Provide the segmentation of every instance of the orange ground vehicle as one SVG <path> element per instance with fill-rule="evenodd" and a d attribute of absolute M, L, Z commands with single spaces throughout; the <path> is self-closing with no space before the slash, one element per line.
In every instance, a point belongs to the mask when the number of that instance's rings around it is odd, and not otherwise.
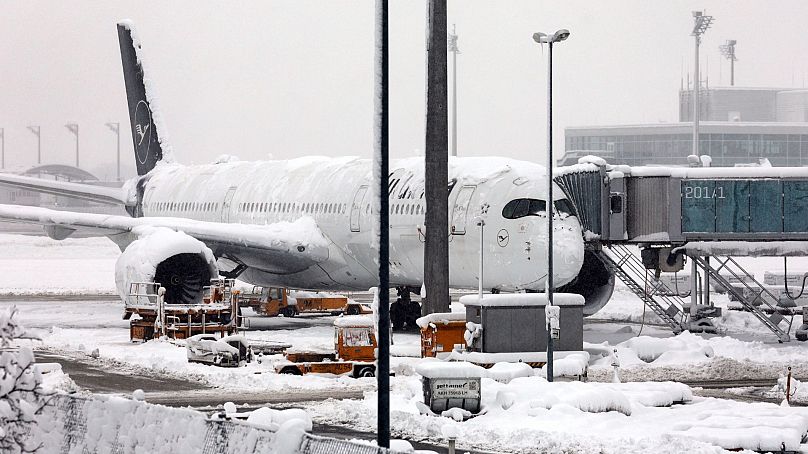
<path fill-rule="evenodd" d="M 135 342 L 144 342 L 154 338 L 164 336 L 174 339 L 185 339 L 200 334 L 215 334 L 221 337 L 238 333 L 238 291 L 232 290 L 233 280 L 225 279 L 214 279 L 209 286 L 204 287 L 203 298 L 197 304 L 174 304 L 165 301 L 159 283 L 143 282 L 132 283 L 130 287 L 130 300 L 125 304 L 124 320 L 130 320 L 130 341 Z"/>
<path fill-rule="evenodd" d="M 310 373 L 324 373 L 338 375 L 349 374 L 355 377 L 371 377 L 375 376 L 376 367 L 374 363 L 377 344 L 373 320 L 369 317 L 361 316 L 346 316 L 335 319 L 335 351 L 326 353 L 320 352 L 288 352 L 286 356 L 287 362 L 277 364 L 275 368 L 277 373 L 299 375 Z"/>
<path fill-rule="evenodd" d="M 420 329 L 421 339 L 421 357 L 441 357 L 446 356 L 455 349 L 455 346 L 465 347 L 465 343 L 464 334 L 466 330 L 466 323 L 465 314 L 461 313 L 435 313 L 419 318 L 416 322 Z"/>
<path fill-rule="evenodd" d="M 272 317 L 280 315 L 292 317 L 301 313 L 328 312 L 335 315 L 344 313 L 351 315 L 366 313 L 368 309 L 357 303 L 350 302 L 347 297 L 310 292 L 296 291 L 280 287 L 265 287 L 255 286 L 250 293 L 243 293 L 240 298 L 240 307 L 251 307 L 257 314 Z"/>

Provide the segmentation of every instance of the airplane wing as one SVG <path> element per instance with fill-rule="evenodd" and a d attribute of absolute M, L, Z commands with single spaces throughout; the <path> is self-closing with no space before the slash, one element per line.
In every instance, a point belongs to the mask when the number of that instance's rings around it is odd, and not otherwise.
<path fill-rule="evenodd" d="M 152 232 L 157 228 L 166 228 L 184 233 L 205 243 L 213 252 L 216 257 L 223 257 L 248 266 L 255 264 L 257 268 L 270 272 L 283 274 L 301 271 L 328 258 L 328 242 L 312 218 L 304 217 L 294 222 L 282 222 L 266 225 L 229 224 L 168 217 L 144 217 L 134 218 L 123 216 L 59 211 L 36 207 L 0 204 L 0 221 L 25 223 L 42 225 L 49 237 L 56 239 L 64 239 L 76 232 L 91 236 L 106 236 L 114 241 L 123 249 L 131 242 Z"/>
<path fill-rule="evenodd" d="M 34 177 L 0 173 L 0 185 L 7 186 L 50 194 L 88 200 L 101 203 L 113 205 L 134 205 L 135 201 L 130 198 L 127 191 L 122 188 L 115 188 L 85 184 L 42 179 Z"/>

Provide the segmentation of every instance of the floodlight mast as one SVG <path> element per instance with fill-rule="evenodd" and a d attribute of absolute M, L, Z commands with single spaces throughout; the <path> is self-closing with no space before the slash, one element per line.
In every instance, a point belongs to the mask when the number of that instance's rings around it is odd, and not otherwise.
<path fill-rule="evenodd" d="M 458 39 L 454 23 L 453 26 L 452 31 L 448 36 L 448 51 L 453 54 L 452 61 L 452 113 L 451 136 L 451 156 L 457 156 L 457 55 L 461 53 L 457 45 Z"/>
<path fill-rule="evenodd" d="M 694 18 L 694 27 L 691 34 L 695 39 L 695 55 L 694 74 L 693 101 L 693 140 L 692 155 L 700 156 L 699 149 L 699 128 L 700 106 L 700 85 L 699 62 L 699 49 L 701 37 L 711 25 L 714 19 L 712 16 L 704 15 L 702 11 L 693 11 L 692 14 Z"/>
<path fill-rule="evenodd" d="M 554 286 L 553 277 L 553 178 L 552 174 L 553 164 L 552 105 L 552 66 L 553 44 L 567 39 L 571 33 L 566 29 L 561 29 L 550 35 L 541 32 L 533 33 L 533 40 L 540 44 L 548 44 L 549 48 L 548 57 L 548 71 L 547 80 L 548 88 L 547 111 L 548 130 L 547 135 L 547 195 L 546 210 L 548 222 L 547 247 L 547 276 L 546 283 L 547 307 L 552 307 Z M 553 338 L 551 332 L 550 317 L 546 317 L 547 340 L 546 377 L 549 382 L 553 382 Z"/>
<path fill-rule="evenodd" d="M 730 61 L 731 69 L 731 86 L 734 86 L 734 64 L 737 59 L 735 53 L 735 45 L 737 44 L 737 40 L 727 40 L 725 44 L 718 47 L 722 55 Z"/>

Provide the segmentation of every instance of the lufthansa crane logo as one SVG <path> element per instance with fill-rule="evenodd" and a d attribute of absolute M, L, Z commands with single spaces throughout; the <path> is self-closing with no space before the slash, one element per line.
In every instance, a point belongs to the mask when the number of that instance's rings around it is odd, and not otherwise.
<path fill-rule="evenodd" d="M 503 229 L 501 229 L 497 234 L 497 244 L 501 247 L 506 247 L 509 241 L 509 234 L 507 230 Z"/>
<path fill-rule="evenodd" d="M 135 134 L 136 152 L 137 158 L 140 164 L 145 164 L 149 157 L 153 125 L 151 111 L 146 101 L 142 100 L 137 103 L 135 114 Z"/>

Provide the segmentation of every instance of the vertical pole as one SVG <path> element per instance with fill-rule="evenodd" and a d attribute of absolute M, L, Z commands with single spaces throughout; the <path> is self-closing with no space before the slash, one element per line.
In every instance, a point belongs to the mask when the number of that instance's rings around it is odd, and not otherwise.
<path fill-rule="evenodd" d="M 458 51 L 457 46 L 457 37 L 454 23 L 453 25 L 452 38 L 454 45 L 452 49 L 453 59 L 453 64 L 452 97 L 452 137 L 451 142 L 452 146 L 451 151 L 451 156 L 457 156 L 457 117 L 458 113 L 457 108 L 457 55 Z"/>
<path fill-rule="evenodd" d="M 700 103 L 700 85 L 699 62 L 699 51 L 700 37 L 697 32 L 695 35 L 695 52 L 694 75 L 693 102 L 693 139 L 692 154 L 698 156 L 699 156 L 699 137 Z"/>
<path fill-rule="evenodd" d="M 390 334 L 389 301 L 389 193 L 388 189 L 389 171 L 389 73 L 388 0 L 377 0 L 376 5 L 376 113 L 376 167 L 379 201 L 379 270 L 378 305 L 379 329 L 377 371 L 377 445 L 388 449 L 390 445 L 389 396 L 389 356 Z"/>
<path fill-rule="evenodd" d="M 547 274 L 546 285 L 547 303 L 548 307 L 553 305 L 553 190 L 553 181 L 552 177 L 553 161 L 552 114 L 552 66 L 553 42 L 549 41 L 548 66 L 548 97 L 547 101 L 548 111 L 547 156 L 547 195 L 546 210 L 548 222 L 547 243 Z M 550 319 L 545 310 L 547 335 L 547 378 L 548 382 L 553 382 L 553 341 L 551 331 Z"/>
<path fill-rule="evenodd" d="M 79 168 L 79 127 L 77 123 L 75 127 L 76 143 L 76 167 Z"/>
<path fill-rule="evenodd" d="M 691 294 L 690 317 L 690 321 L 691 323 L 695 322 L 695 318 L 697 313 L 698 297 L 698 285 L 699 281 L 698 276 L 698 270 L 696 261 L 694 257 L 690 257 L 691 261 Z"/>
<path fill-rule="evenodd" d="M 426 303 L 422 309 L 425 314 L 437 312 L 448 312 L 450 303 L 449 290 L 448 214 L 449 210 L 447 190 L 448 178 L 448 123 L 447 28 L 447 0 L 429 0 L 428 30 L 427 88 L 425 155 L 426 231 L 424 265 L 424 277 L 427 296 Z"/>
<path fill-rule="evenodd" d="M 731 86 L 734 86 L 734 63 L 735 59 L 734 52 L 734 48 L 733 46 L 733 51 L 730 57 L 731 69 Z"/>
<path fill-rule="evenodd" d="M 478 299 L 482 304 L 483 296 L 483 292 L 484 254 L 484 231 L 485 221 L 482 219 L 480 219 L 480 253 L 479 257 L 478 294 Z"/>
<path fill-rule="evenodd" d="M 117 181 L 121 181 L 121 177 L 120 144 L 120 123 L 116 123 L 117 146 Z"/>
<path fill-rule="evenodd" d="M 704 258 L 706 266 L 704 272 L 704 276 L 702 290 L 702 296 L 704 306 L 711 306 L 710 297 L 710 275 L 707 269 L 709 266 L 710 261 L 708 256 L 705 256 Z"/>
<path fill-rule="evenodd" d="M 41 129 L 38 125 L 37 128 L 37 133 L 38 147 L 37 164 L 41 166 Z"/>

